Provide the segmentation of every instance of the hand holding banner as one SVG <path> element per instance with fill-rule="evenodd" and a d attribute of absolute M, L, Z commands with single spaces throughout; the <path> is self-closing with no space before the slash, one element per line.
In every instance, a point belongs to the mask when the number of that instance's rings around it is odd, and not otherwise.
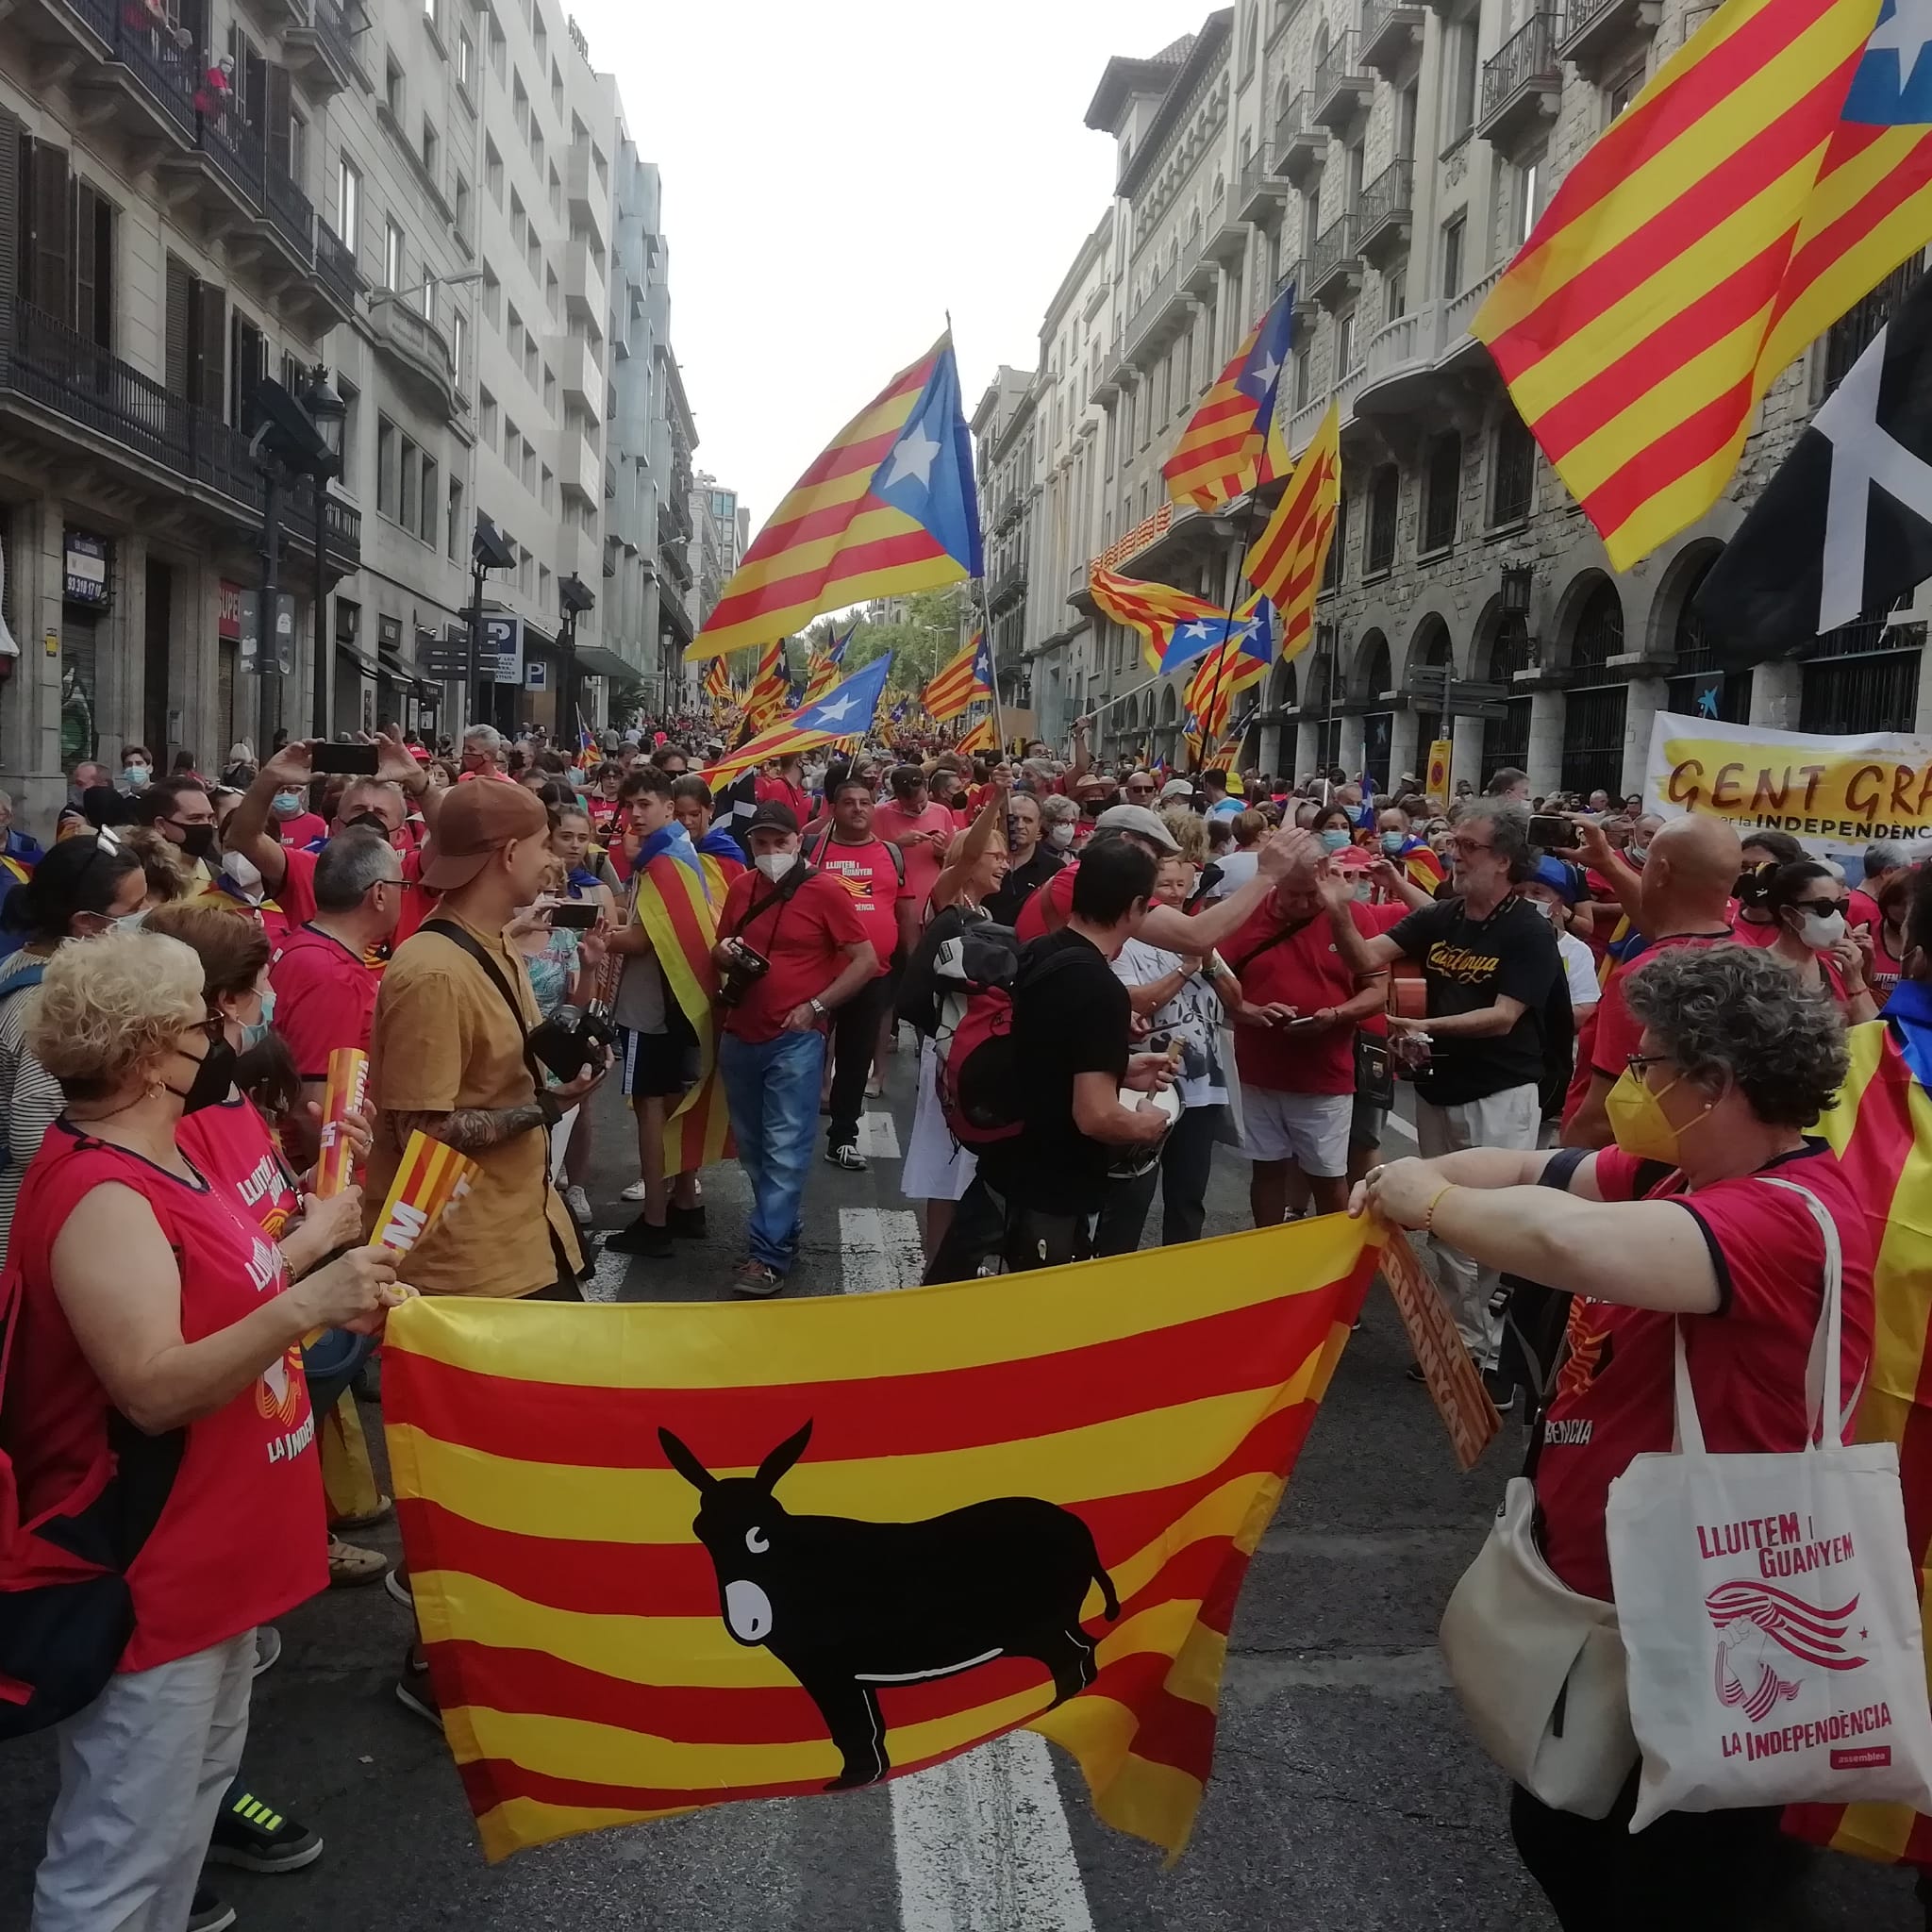
<path fill-rule="evenodd" d="M 320 1148 L 316 1168 L 316 1194 L 325 1199 L 339 1193 L 348 1185 L 356 1148 L 343 1127 L 348 1119 L 363 1110 L 368 1082 L 368 1055 L 359 1048 L 346 1047 L 333 1050 L 328 1058 L 320 1129 Z"/>
<path fill-rule="evenodd" d="M 373 1237 L 372 1244 L 404 1256 L 466 1194 L 478 1170 L 477 1164 L 418 1130 L 411 1133 Z"/>

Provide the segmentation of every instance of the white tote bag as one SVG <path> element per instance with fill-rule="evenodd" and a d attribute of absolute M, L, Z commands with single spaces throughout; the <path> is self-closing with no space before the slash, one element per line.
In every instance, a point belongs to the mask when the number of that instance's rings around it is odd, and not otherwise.
<path fill-rule="evenodd" d="M 1706 1452 L 1678 1324 L 1674 1355 L 1677 1452 L 1639 1457 L 1609 1488 L 1607 1520 L 1608 1551 L 1641 1770 L 1633 1833 L 1664 1811 L 1886 1800 L 1932 1809 L 1932 1738 L 1915 1568 L 1907 1553 L 1895 1444 L 1842 1445 L 1840 1246 L 1829 1215 L 1807 1190 L 1765 1176 L 1804 1198 L 1825 1241 L 1826 1287 L 1807 1382 L 1820 1441 L 1793 1454 Z"/>

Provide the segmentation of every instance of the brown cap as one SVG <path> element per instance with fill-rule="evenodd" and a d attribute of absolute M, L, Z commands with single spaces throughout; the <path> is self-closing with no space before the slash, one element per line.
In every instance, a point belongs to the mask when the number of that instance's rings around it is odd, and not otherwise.
<path fill-rule="evenodd" d="M 422 877 L 424 885 L 437 891 L 454 891 L 475 880 L 492 854 L 516 840 L 546 837 L 548 826 L 547 809 L 534 792 L 521 785 L 474 781 L 451 788 L 444 795 L 427 848 Z"/>

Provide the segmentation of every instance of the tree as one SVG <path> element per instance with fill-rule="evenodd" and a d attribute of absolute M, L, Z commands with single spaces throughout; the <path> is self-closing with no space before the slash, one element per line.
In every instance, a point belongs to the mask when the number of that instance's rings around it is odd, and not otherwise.
<path fill-rule="evenodd" d="M 858 622 L 843 661 L 842 672 L 849 675 L 890 650 L 894 659 L 886 684 L 889 694 L 911 694 L 923 688 L 970 636 L 973 608 L 969 587 L 963 582 L 892 602 L 903 605 L 904 615 L 892 623 L 875 621 L 861 611 L 815 620 L 806 636 L 810 643 L 826 646 Z"/>

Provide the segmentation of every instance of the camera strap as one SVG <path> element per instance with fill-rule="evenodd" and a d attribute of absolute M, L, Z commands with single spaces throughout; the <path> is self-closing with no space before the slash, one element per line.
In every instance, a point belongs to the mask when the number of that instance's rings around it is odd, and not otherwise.
<path fill-rule="evenodd" d="M 743 936 L 757 918 L 774 906 L 780 908 L 767 945 L 774 948 L 776 932 L 786 908 L 807 881 L 818 871 L 801 857 L 800 861 L 763 899 L 749 907 L 735 937 Z"/>
<path fill-rule="evenodd" d="M 419 930 L 433 932 L 444 938 L 471 956 L 479 964 L 510 1010 L 518 1031 L 524 1061 L 533 1082 L 533 1098 L 541 1098 L 548 1089 L 546 1073 L 530 1046 L 530 1031 L 520 1001 L 492 957 L 466 929 L 449 920 L 435 918 L 425 921 Z"/>

